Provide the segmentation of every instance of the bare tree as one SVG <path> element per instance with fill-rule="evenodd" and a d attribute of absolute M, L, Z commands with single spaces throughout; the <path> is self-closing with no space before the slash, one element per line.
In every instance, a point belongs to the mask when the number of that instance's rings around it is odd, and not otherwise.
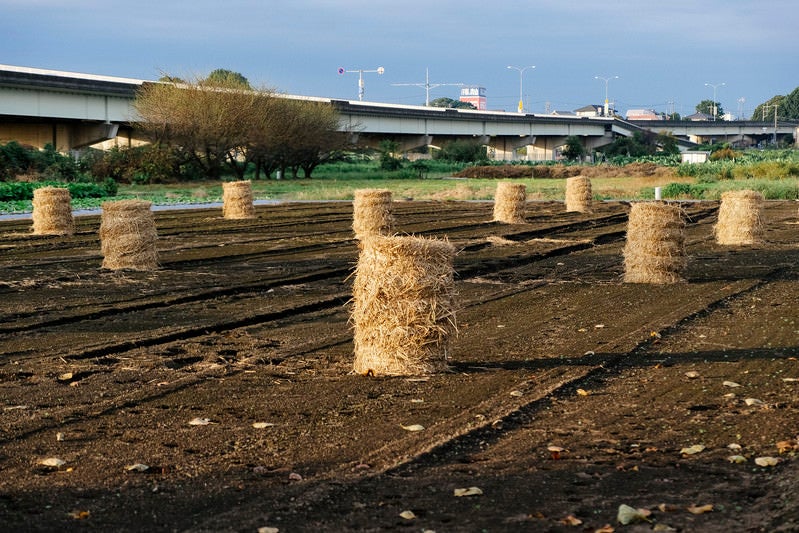
<path fill-rule="evenodd" d="M 295 177 L 301 167 L 308 178 L 314 168 L 346 146 L 346 136 L 339 132 L 338 115 L 330 103 L 278 96 L 270 89 L 253 90 L 245 87 L 233 76 L 228 83 L 225 79 L 199 80 L 189 83 L 155 83 L 143 85 L 134 104 L 141 118 L 141 127 L 148 132 L 155 143 L 167 144 L 201 166 L 209 178 L 220 178 L 223 168 L 228 167 L 238 178 L 242 178 L 250 165 L 254 163 L 256 180 L 263 172 L 268 176 L 272 171 L 289 169 Z"/>

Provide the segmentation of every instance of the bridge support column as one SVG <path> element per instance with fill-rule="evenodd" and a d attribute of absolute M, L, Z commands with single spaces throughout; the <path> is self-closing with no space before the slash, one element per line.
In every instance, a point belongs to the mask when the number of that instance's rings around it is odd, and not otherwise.
<path fill-rule="evenodd" d="M 430 135 L 417 135 L 419 136 L 405 137 L 397 143 L 399 144 L 398 151 L 402 153 L 431 145 L 433 141 L 433 137 Z"/>

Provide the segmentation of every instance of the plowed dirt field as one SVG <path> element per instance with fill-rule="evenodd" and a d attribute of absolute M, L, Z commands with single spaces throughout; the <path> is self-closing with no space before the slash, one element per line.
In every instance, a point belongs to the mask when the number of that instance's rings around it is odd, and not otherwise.
<path fill-rule="evenodd" d="M 0 525 L 3 531 L 257 531 L 488 531 L 799 531 L 799 231 L 796 202 L 767 202 L 765 243 L 744 247 L 719 246 L 712 237 L 718 203 L 686 203 L 688 265 L 685 283 L 661 286 L 622 283 L 628 203 L 600 203 L 592 214 L 565 213 L 562 202 L 529 203 L 526 225 L 491 223 L 491 202 L 397 202 L 395 208 L 398 232 L 447 238 L 459 251 L 455 261 L 459 327 L 448 372 L 420 378 L 372 378 L 351 374 L 353 352 L 349 300 L 358 247 L 352 236 L 352 204 L 332 202 L 258 206 L 256 220 L 223 220 L 219 209 L 156 211 L 161 269 L 150 272 L 100 270 L 99 216 L 78 217 L 78 232 L 72 237 L 33 237 L 28 219 L 0 222 Z M 621 504 L 652 512 L 626 525 L 617 520 Z"/>

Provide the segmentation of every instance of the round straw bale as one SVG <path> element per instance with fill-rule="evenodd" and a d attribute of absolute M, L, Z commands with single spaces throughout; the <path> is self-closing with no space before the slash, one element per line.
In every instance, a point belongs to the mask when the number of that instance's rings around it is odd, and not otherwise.
<path fill-rule="evenodd" d="M 717 223 L 714 229 L 717 243 L 724 245 L 738 245 L 755 244 L 761 240 L 763 235 L 763 206 L 764 198 L 761 193 L 750 190 L 741 190 L 739 191 L 729 191 L 722 193 Z"/>
<path fill-rule="evenodd" d="M 591 182 L 589 178 L 581 176 L 566 178 L 565 206 L 567 212 L 575 212 L 590 213 L 592 206 L 592 191 Z"/>
<path fill-rule="evenodd" d="M 123 200 L 102 203 L 102 213 L 100 230 L 101 250 L 104 257 L 102 267 L 114 270 L 122 269 L 141 270 L 152 270 L 158 268 L 158 257 L 156 247 L 157 233 L 153 216 L 150 210 L 151 202 L 140 200 Z"/>
<path fill-rule="evenodd" d="M 356 238 L 360 240 L 375 234 L 388 235 L 392 234 L 394 221 L 392 206 L 392 191 L 381 189 L 360 189 L 354 191 L 353 212 L 353 228 Z"/>
<path fill-rule="evenodd" d="M 526 191 L 526 185 L 508 182 L 498 182 L 496 189 L 494 207 L 494 220 L 496 221 L 513 224 L 525 223 Z"/>
<path fill-rule="evenodd" d="M 39 235 L 72 235 L 74 231 L 74 221 L 71 206 L 71 196 L 69 190 L 65 188 L 47 187 L 43 187 L 33 190 L 33 210 L 32 214 L 33 226 L 33 233 Z"/>
<path fill-rule="evenodd" d="M 223 182 L 223 217 L 227 219 L 246 219 L 255 218 L 255 210 L 253 202 L 253 196 L 251 182 L 250 180 L 243 181 Z"/>
<path fill-rule="evenodd" d="M 354 371 L 364 375 L 416 375 L 436 372 L 446 368 L 450 337 L 455 331 L 454 247 L 446 241 L 408 236 L 384 236 L 376 235 L 363 240 L 353 288 L 353 312 L 355 357 Z"/>
<path fill-rule="evenodd" d="M 631 283 L 641 283 L 664 284 L 682 281 L 682 274 L 687 262 L 685 248 L 685 224 L 681 208 L 677 206 L 658 202 L 633 203 L 629 216 L 626 244 L 623 251 L 625 270 L 624 281 Z"/>

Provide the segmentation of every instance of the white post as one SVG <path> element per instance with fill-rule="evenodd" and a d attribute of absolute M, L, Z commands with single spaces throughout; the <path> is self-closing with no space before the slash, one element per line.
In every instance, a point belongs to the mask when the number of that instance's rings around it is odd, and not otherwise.
<path fill-rule="evenodd" d="M 662 188 L 660 187 L 655 187 L 654 190 L 655 200 L 659 201 L 660 199 L 661 201 L 661 192 Z"/>

